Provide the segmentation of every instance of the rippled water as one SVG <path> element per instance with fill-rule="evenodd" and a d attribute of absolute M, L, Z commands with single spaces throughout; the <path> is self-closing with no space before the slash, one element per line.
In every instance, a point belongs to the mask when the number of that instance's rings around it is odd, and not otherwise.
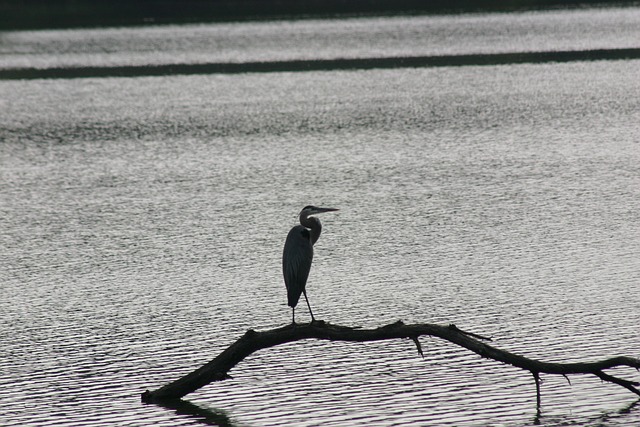
<path fill-rule="evenodd" d="M 535 422 L 535 386 L 527 374 L 434 339 L 422 338 L 426 358 L 418 357 L 413 342 L 350 343 L 300 342 L 257 352 L 230 372 L 235 379 L 207 386 L 186 398 L 194 407 L 169 408 L 140 404 L 140 392 L 166 384 L 211 359 L 249 328 L 264 329 L 285 325 L 290 318 L 280 271 L 281 245 L 300 208 L 309 203 L 339 207 L 341 212 L 326 215 L 308 287 L 316 316 L 334 323 L 374 327 L 395 321 L 446 323 L 494 337 L 496 347 L 548 361 L 590 361 L 617 355 L 640 357 L 640 226 L 639 80 L 640 61 L 420 69 L 64 80 L 0 81 L 0 182 L 0 281 L 4 295 L 0 301 L 0 420 L 3 425 L 77 425 L 178 426 L 207 422 L 219 425 L 385 425 L 522 426 Z M 541 425 L 626 426 L 640 423 L 638 400 L 627 390 L 588 377 L 558 378 L 543 375 Z M 618 375 L 638 379 L 636 371 L 619 370 Z"/>
<path fill-rule="evenodd" d="M 186 63 L 259 61 L 467 54 L 624 48 L 637 48 L 640 37 L 640 8 L 611 8 L 607 9 L 564 10 L 503 14 L 472 14 L 459 16 L 362 18 L 314 21 L 310 20 L 208 25 L 191 25 L 83 30 L 20 31 L 0 33 L 0 68 L 32 67 L 109 66 Z"/>

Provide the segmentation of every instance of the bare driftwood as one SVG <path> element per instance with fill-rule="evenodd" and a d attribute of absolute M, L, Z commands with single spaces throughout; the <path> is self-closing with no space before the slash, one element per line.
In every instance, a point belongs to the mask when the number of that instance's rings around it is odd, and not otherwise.
<path fill-rule="evenodd" d="M 618 366 L 628 366 L 640 371 L 640 359 L 622 356 L 594 362 L 574 363 L 552 363 L 538 361 L 498 349 L 483 342 L 491 339 L 458 329 L 455 325 L 420 324 L 406 325 L 400 321 L 374 329 L 362 329 L 329 324 L 322 321 L 317 321 L 309 324 L 296 324 L 261 332 L 249 330 L 239 339 L 207 364 L 181 378 L 154 391 L 145 391 L 142 395 L 142 401 L 149 403 L 178 399 L 212 382 L 230 378 L 228 372 L 243 359 L 256 351 L 281 344 L 310 338 L 335 341 L 361 342 L 403 338 L 413 339 L 419 353 L 423 354 L 421 346 L 418 338 L 423 335 L 437 337 L 458 345 L 478 354 L 483 357 L 508 364 L 530 372 L 535 380 L 538 411 L 540 407 L 540 374 L 554 374 L 558 375 L 589 374 L 597 376 L 602 380 L 619 385 L 640 396 L 639 382 L 617 378 L 603 371 Z"/>

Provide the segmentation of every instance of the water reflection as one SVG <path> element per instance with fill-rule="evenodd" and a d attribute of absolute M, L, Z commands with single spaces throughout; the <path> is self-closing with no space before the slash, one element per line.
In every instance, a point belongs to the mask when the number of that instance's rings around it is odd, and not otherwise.
<path fill-rule="evenodd" d="M 636 400 L 620 410 L 606 411 L 600 414 L 585 420 L 577 420 L 570 416 L 548 416 L 539 411 L 534 420 L 533 425 L 550 426 L 604 426 L 624 426 L 629 425 L 624 416 L 631 413 L 640 406 L 640 400 Z"/>
<path fill-rule="evenodd" d="M 195 404 L 183 399 L 176 399 L 174 400 L 166 400 L 153 403 L 153 404 L 175 411 L 176 414 L 181 416 L 185 415 L 190 418 L 194 419 L 200 424 L 222 427 L 239 427 L 242 425 L 233 421 L 224 410 L 216 409 L 211 409 L 204 405 Z"/>

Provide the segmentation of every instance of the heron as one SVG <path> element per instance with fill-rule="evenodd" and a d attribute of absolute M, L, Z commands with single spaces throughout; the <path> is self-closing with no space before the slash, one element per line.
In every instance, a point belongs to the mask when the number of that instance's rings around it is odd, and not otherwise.
<path fill-rule="evenodd" d="M 313 246 L 317 241 L 321 233 L 322 227 L 321 223 L 319 219 L 311 216 L 326 212 L 331 212 L 339 210 L 334 208 L 324 208 L 308 205 L 303 208 L 299 215 L 300 224 L 293 227 L 288 234 L 284 247 L 283 254 L 283 273 L 285 284 L 287 290 L 288 304 L 292 309 L 292 324 L 295 324 L 295 308 L 302 293 L 305 297 L 313 323 L 315 321 L 306 292 L 306 284 L 312 263 L 313 255 Z"/>

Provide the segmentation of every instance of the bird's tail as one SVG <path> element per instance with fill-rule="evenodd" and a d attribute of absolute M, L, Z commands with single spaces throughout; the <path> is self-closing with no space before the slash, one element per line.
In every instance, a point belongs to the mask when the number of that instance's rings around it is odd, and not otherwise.
<path fill-rule="evenodd" d="M 298 303 L 299 299 L 301 295 L 301 291 L 297 291 L 297 292 L 290 289 L 289 288 L 287 292 L 288 302 L 288 306 L 292 307 L 296 307 Z"/>

